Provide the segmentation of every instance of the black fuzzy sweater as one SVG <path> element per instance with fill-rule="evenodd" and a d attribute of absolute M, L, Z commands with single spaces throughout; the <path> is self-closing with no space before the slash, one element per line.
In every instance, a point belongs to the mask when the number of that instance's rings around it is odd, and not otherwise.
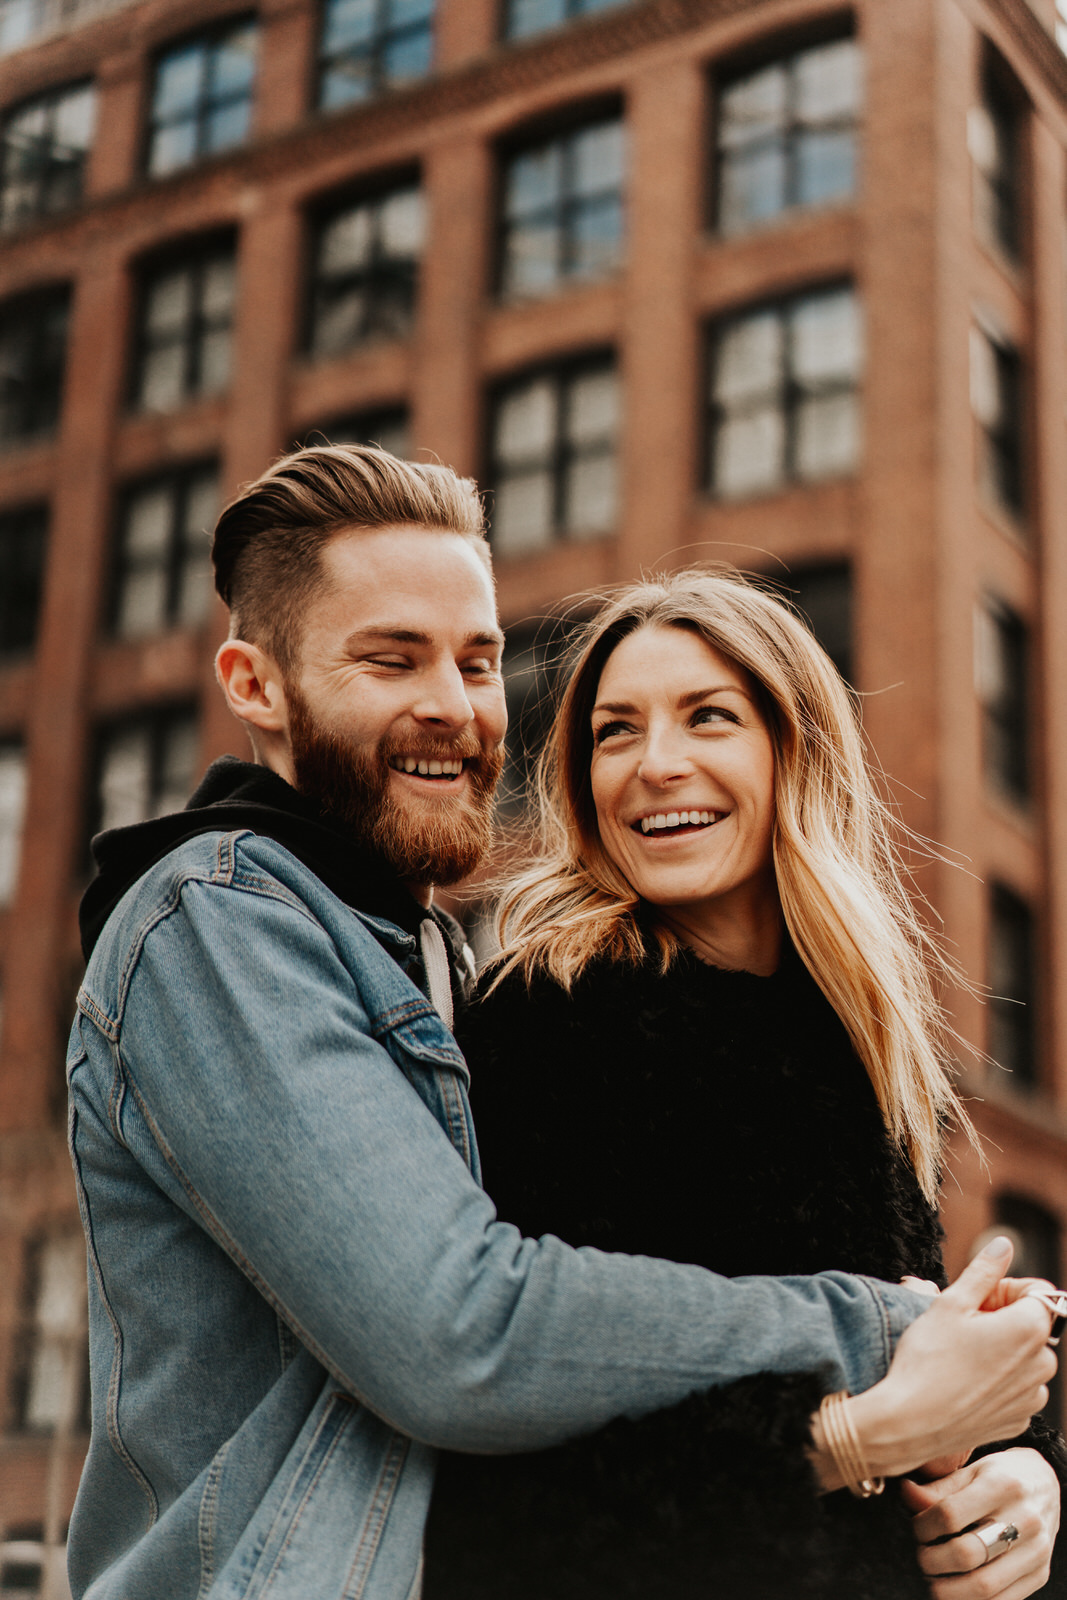
<path fill-rule="evenodd" d="M 553 1232 L 571 1243 L 698 1263 L 728 1275 L 854 1271 L 893 1281 L 908 1273 L 943 1282 L 938 1218 L 884 1128 L 870 1083 L 833 1011 L 790 948 L 773 978 L 721 972 L 684 954 L 668 972 L 596 964 L 566 993 L 545 978 L 528 988 L 514 975 L 470 1010 L 459 1032 L 473 1074 L 472 1101 L 486 1185 L 502 1217 L 532 1236 Z M 638 1421 L 620 1420 L 592 1437 L 531 1456 L 490 1459 L 443 1457 L 427 1535 L 425 1600 L 790 1600 L 928 1600 L 907 1515 L 893 1484 L 878 1501 L 819 1495 L 805 1455 L 809 1419 L 826 1385 L 817 1371 L 783 1376 L 757 1375 Z M 1039 1419 L 1028 1436 L 1067 1481 L 1067 1454 Z M 1067 1595 L 1061 1556 L 1044 1595 Z"/>

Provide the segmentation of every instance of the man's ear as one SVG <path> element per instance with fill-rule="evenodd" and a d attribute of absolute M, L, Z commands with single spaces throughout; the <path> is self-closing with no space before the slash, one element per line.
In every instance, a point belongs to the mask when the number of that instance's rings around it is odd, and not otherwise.
<path fill-rule="evenodd" d="M 241 720 L 266 733 L 288 733 L 288 712 L 281 671 L 273 658 L 257 646 L 239 639 L 227 639 L 219 649 L 215 660 L 216 676 L 232 713 Z"/>

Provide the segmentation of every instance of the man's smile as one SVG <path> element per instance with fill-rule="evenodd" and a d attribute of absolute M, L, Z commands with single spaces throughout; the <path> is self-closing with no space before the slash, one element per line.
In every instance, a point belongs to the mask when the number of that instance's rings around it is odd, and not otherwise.
<path fill-rule="evenodd" d="M 389 760 L 389 766 L 395 771 L 409 775 L 441 779 L 452 780 L 462 774 L 465 763 L 460 759 L 434 759 L 411 756 L 397 756 Z"/>

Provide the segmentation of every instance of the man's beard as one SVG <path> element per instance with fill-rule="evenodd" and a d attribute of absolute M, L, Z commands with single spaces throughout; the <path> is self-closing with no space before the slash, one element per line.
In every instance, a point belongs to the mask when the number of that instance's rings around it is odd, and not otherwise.
<path fill-rule="evenodd" d="M 487 852 L 492 838 L 492 797 L 504 763 L 503 745 L 487 751 L 469 732 L 451 741 L 416 736 L 405 742 L 393 736 L 370 748 L 319 724 L 300 691 L 290 684 L 286 690 L 290 716 L 290 736 L 296 788 L 327 816 L 342 825 L 356 843 L 375 852 L 405 881 L 424 886 L 453 884 L 469 874 Z M 422 808 L 391 802 L 389 788 L 390 759 L 408 756 L 429 760 L 463 760 L 468 793 L 451 801 L 445 792 L 436 806 L 429 798 Z"/>

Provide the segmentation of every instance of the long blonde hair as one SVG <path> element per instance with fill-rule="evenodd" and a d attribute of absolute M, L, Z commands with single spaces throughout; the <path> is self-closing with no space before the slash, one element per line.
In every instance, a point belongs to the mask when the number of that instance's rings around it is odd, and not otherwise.
<path fill-rule="evenodd" d="M 542 967 L 567 989 L 595 956 L 636 963 L 645 958 L 649 932 L 666 968 L 679 950 L 675 935 L 650 920 L 636 892 L 607 855 L 600 838 L 590 784 L 591 712 L 605 662 L 621 640 L 642 627 L 672 627 L 692 631 L 752 676 L 771 735 L 775 759 L 774 869 L 786 928 L 802 960 L 841 1019 L 872 1082 L 887 1128 L 909 1158 L 927 1198 L 936 1200 L 945 1127 L 952 1117 L 973 1142 L 977 1138 L 946 1070 L 954 1039 L 932 981 L 952 971 L 918 914 L 906 889 L 895 840 L 902 831 L 875 790 L 851 693 L 824 651 L 789 607 L 738 573 L 690 569 L 612 590 L 570 648 L 552 732 L 536 773 L 539 846 L 534 864 L 506 887 L 497 913 L 502 952 L 498 976 L 518 967 L 528 976 Z"/>

